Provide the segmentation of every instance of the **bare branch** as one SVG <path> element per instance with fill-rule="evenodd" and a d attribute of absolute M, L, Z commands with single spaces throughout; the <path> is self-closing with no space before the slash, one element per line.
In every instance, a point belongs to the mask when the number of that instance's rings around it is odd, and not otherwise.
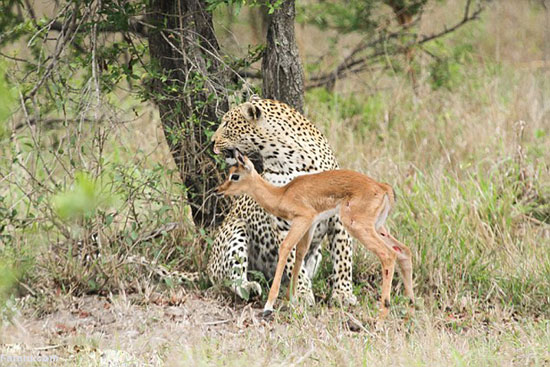
<path fill-rule="evenodd" d="M 356 58 L 356 56 L 366 49 L 370 48 L 394 38 L 404 35 L 403 28 L 399 31 L 384 35 L 369 43 L 360 42 L 354 49 L 333 71 L 310 78 L 306 87 L 308 89 L 332 84 L 337 80 L 343 78 L 352 73 L 362 70 L 362 66 L 371 60 L 388 53 L 388 50 L 377 51 L 368 55 Z M 428 35 L 424 35 L 420 37 L 414 37 L 413 41 L 389 51 L 391 53 L 396 54 L 405 52 L 413 46 L 417 46 L 442 37 L 455 31 L 471 21 L 479 19 L 479 15 L 485 8 L 480 5 L 474 12 L 470 14 L 471 0 L 468 0 L 465 6 L 465 12 L 463 18 L 458 22 L 450 27 L 445 26 L 442 31 Z"/>
<path fill-rule="evenodd" d="M 443 37 L 444 36 L 455 31 L 469 22 L 475 20 L 479 19 L 479 16 L 485 7 L 481 6 L 469 16 L 466 12 L 464 18 L 460 22 L 449 28 L 445 27 L 444 31 L 430 35 L 426 35 L 421 38 L 416 44 L 422 44 L 437 38 Z M 468 8 L 469 6 L 470 0 L 467 4 Z"/>
<path fill-rule="evenodd" d="M 257 71 L 256 72 L 252 71 L 243 70 L 238 72 L 238 75 L 242 78 L 261 79 L 262 77 L 261 72 Z"/>
<path fill-rule="evenodd" d="M 14 128 L 16 131 L 26 127 L 35 125 L 39 124 L 43 128 L 51 127 L 53 125 L 61 123 L 68 121 L 77 121 L 74 119 L 69 120 L 60 118 L 55 118 L 39 120 L 33 118 L 29 118 L 29 120 L 20 122 L 15 125 Z M 85 118 L 80 121 L 87 122 L 96 122 L 96 120 Z"/>
<path fill-rule="evenodd" d="M 31 99 L 38 91 L 44 83 L 49 77 L 51 73 L 56 65 L 59 57 L 67 45 L 71 44 L 77 31 L 82 24 L 86 18 L 88 14 L 84 14 L 80 20 L 79 24 L 76 24 L 76 13 L 72 12 L 71 16 L 63 24 L 62 30 L 57 40 L 54 54 L 42 77 L 36 84 L 33 88 L 25 97 L 25 99 Z"/>
<path fill-rule="evenodd" d="M 147 37 L 147 30 L 143 23 L 138 21 L 130 20 L 128 26 L 127 30 L 117 27 L 110 25 L 99 25 L 97 28 L 97 32 L 104 33 L 120 33 L 129 32 L 136 35 L 140 37 Z M 63 24 L 55 20 L 51 25 L 50 30 L 59 32 L 63 32 Z M 78 32 L 88 32 L 88 30 L 82 29 Z"/>
<path fill-rule="evenodd" d="M 470 7 L 471 3 L 471 0 L 467 0 L 467 2 L 465 6 L 465 10 L 464 17 L 463 19 L 467 19 L 468 17 Z"/>

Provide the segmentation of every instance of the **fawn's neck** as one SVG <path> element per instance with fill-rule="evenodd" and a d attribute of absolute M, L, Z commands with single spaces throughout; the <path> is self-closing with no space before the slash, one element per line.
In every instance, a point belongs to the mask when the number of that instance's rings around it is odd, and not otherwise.
<path fill-rule="evenodd" d="M 258 175 L 255 180 L 253 185 L 251 187 L 249 194 L 256 202 L 266 210 L 271 213 L 279 216 L 280 214 L 279 204 L 284 194 L 285 190 L 285 186 L 281 187 L 276 186 L 271 184 Z"/>

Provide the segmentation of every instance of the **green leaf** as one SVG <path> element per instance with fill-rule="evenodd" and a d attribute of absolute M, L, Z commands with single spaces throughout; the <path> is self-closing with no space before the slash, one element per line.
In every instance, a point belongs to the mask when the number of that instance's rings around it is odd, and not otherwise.
<path fill-rule="evenodd" d="M 113 215 L 109 214 L 105 217 L 105 226 L 107 226 L 107 227 L 111 225 L 113 221 L 114 217 Z"/>
<path fill-rule="evenodd" d="M 133 231 L 131 231 L 130 234 L 131 239 L 134 241 L 136 241 L 137 240 L 139 236 L 137 232 Z"/>

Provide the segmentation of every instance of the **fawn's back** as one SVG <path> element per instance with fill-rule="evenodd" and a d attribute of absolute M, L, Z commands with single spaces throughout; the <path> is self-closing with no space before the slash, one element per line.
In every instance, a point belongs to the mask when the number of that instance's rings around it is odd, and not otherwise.
<path fill-rule="evenodd" d="M 382 198 L 386 193 L 389 197 L 390 202 L 393 202 L 393 190 L 388 184 L 380 183 L 365 175 L 351 170 L 332 170 L 308 175 L 300 176 L 296 178 L 284 187 L 285 191 L 283 201 L 290 203 L 311 207 L 317 211 L 322 212 L 336 207 L 341 204 L 344 200 L 351 200 L 364 202 L 370 199 Z"/>

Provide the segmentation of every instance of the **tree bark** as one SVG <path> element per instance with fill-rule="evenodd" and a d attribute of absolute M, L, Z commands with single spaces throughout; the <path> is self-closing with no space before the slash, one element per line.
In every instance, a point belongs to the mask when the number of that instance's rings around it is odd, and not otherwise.
<path fill-rule="evenodd" d="M 299 111 L 303 113 L 304 99 L 304 72 L 296 44 L 294 24 L 295 20 L 295 0 L 284 0 L 280 5 L 268 18 L 267 42 L 265 51 L 262 62 L 262 66 L 263 96 L 285 102 Z M 276 4 L 276 0 L 270 0 L 272 4 Z"/>
<path fill-rule="evenodd" d="M 150 91 L 153 99 L 158 106 L 166 139 L 183 181 L 195 225 L 202 227 L 212 227 L 222 222 L 225 201 L 220 201 L 214 191 L 220 181 L 219 170 L 210 152 L 208 132 L 216 129 L 220 118 L 228 109 L 227 88 L 229 77 L 219 56 L 219 46 L 213 30 L 212 16 L 206 9 L 205 3 L 201 0 L 151 0 L 149 7 L 149 21 L 154 27 L 148 34 L 151 61 L 154 71 Z"/>

